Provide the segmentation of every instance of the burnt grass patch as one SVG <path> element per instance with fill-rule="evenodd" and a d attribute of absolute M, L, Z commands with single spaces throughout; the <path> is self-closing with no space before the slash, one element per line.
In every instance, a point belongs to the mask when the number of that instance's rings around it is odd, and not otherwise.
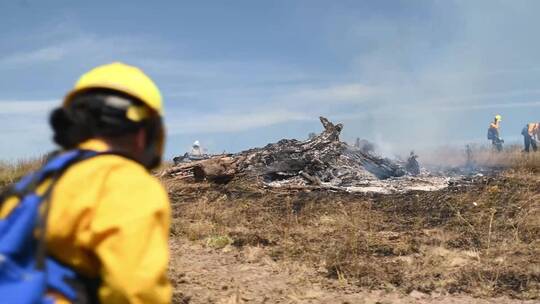
<path fill-rule="evenodd" d="M 277 261 L 297 261 L 323 270 L 320 275 L 368 289 L 397 289 L 407 293 L 413 290 L 429 293 L 465 293 L 480 297 L 508 296 L 521 299 L 540 299 L 540 181 L 534 172 L 507 172 L 495 176 L 479 177 L 433 192 L 412 192 L 386 195 L 378 194 L 357 194 L 312 190 L 293 191 L 262 189 L 240 179 L 234 180 L 226 185 L 168 180 L 164 180 L 173 203 L 173 222 L 172 237 L 202 242 L 210 236 L 226 236 L 232 240 L 232 247 L 261 246 L 269 256 Z"/>

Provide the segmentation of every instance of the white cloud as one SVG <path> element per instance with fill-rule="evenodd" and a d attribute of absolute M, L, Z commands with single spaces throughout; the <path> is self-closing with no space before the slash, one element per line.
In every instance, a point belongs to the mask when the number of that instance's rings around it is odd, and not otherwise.
<path fill-rule="evenodd" d="M 69 31 L 64 35 L 54 35 L 50 40 L 43 42 L 34 44 L 34 48 L 27 50 L 22 50 L 0 57 L 0 67 L 7 68 L 18 68 L 62 61 L 64 65 L 68 65 L 72 63 L 80 63 L 82 59 L 87 62 L 100 62 L 114 58 L 136 58 L 139 56 L 143 57 L 147 52 L 158 52 L 167 48 L 153 38 L 149 38 L 144 36 L 102 36 L 87 32 L 81 31 Z"/>
<path fill-rule="evenodd" d="M 12 66 L 29 65 L 39 63 L 43 63 L 52 62 L 60 60 L 64 57 L 66 53 L 66 49 L 59 46 L 49 46 L 38 49 L 25 52 L 21 52 L 0 58 L 0 66 Z"/>
<path fill-rule="evenodd" d="M 168 129 L 170 134 L 209 133 L 243 131 L 255 128 L 295 121 L 315 120 L 319 115 L 328 115 L 332 113 L 333 106 L 341 104 L 358 104 L 379 93 L 377 89 L 360 84 L 352 83 L 345 83 L 319 87 L 313 86 L 307 88 L 303 86 L 289 88 L 283 92 L 271 96 L 262 89 L 253 92 L 239 104 L 229 103 L 228 99 L 234 100 L 235 96 L 221 96 L 221 103 L 210 109 L 195 114 L 188 112 L 189 108 L 183 112 L 181 108 L 176 108 L 168 116 Z M 232 110 L 230 104 L 234 104 Z M 266 98 L 266 102 L 261 101 Z"/>
<path fill-rule="evenodd" d="M 47 121 L 50 110 L 59 105 L 59 100 L 37 100 L 33 101 L 13 100 L 0 100 L 0 128 L 2 132 L 0 136 L 0 141 L 5 144 L 0 146 L 0 158 L 3 160 L 15 160 L 24 157 L 36 157 L 54 148 L 51 142 L 51 132 Z"/>
<path fill-rule="evenodd" d="M 283 98 L 288 102 L 292 102 L 296 104 L 309 104 L 311 105 L 324 104 L 328 105 L 342 103 L 360 103 L 364 101 L 368 98 L 373 97 L 380 93 L 376 88 L 361 84 L 351 83 L 345 83 L 330 86 L 320 87 L 315 87 L 294 91 Z"/>
<path fill-rule="evenodd" d="M 311 116 L 279 109 L 270 109 L 266 111 L 248 112 L 221 113 L 203 114 L 194 114 L 184 115 L 176 120 L 167 123 L 168 134 L 172 135 L 179 134 L 208 133 L 236 132 L 293 121 L 310 120 Z"/>
<path fill-rule="evenodd" d="M 532 101 L 528 102 L 518 102 L 502 103 L 480 104 L 473 104 L 454 106 L 444 106 L 439 108 L 438 111 L 456 111 L 473 110 L 492 109 L 497 110 L 506 109 L 521 108 L 525 108 L 540 107 L 540 101 Z"/>
<path fill-rule="evenodd" d="M 448 96 L 442 99 L 421 100 L 417 101 L 410 98 L 407 92 L 397 87 L 371 87 L 366 85 L 354 83 L 344 83 L 330 86 L 289 88 L 286 92 L 269 97 L 269 101 L 263 105 L 255 98 L 267 95 L 263 90 L 251 92 L 252 96 L 242 102 L 243 108 L 237 105 L 232 110 L 226 100 L 235 96 L 223 96 L 223 104 L 199 113 L 183 112 L 181 108 L 173 110 L 168 116 L 168 129 L 170 134 L 213 133 L 243 131 L 255 128 L 295 121 L 303 121 L 316 119 L 320 115 L 330 116 L 336 119 L 346 119 L 365 118 L 370 115 L 391 115 L 401 113 L 407 113 L 407 117 L 413 117 L 415 113 L 426 118 L 425 113 L 457 112 L 474 110 L 495 109 L 527 108 L 540 106 L 539 101 L 495 103 L 484 103 L 486 99 L 502 98 L 512 96 L 526 95 L 537 90 L 512 91 L 483 94 L 474 94 L 466 96 Z M 364 104 L 376 107 L 367 111 L 355 109 L 347 111 L 341 109 L 335 110 L 335 105 L 353 105 Z M 477 103 L 470 103 L 476 99 Z"/>
<path fill-rule="evenodd" d="M 7 115 L 15 114 L 37 114 L 42 115 L 48 112 L 60 104 L 60 100 L 37 100 L 33 101 L 13 100 L 0 100 L 0 114 L 9 114 Z"/>

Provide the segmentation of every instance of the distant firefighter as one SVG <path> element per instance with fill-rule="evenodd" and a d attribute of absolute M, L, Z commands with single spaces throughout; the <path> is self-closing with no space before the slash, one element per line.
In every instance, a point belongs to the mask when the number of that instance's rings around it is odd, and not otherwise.
<path fill-rule="evenodd" d="M 375 147 L 373 143 L 369 142 L 369 141 L 364 139 L 356 138 L 354 145 L 354 147 L 360 149 L 362 152 L 367 153 L 372 153 L 375 151 Z"/>
<path fill-rule="evenodd" d="M 192 147 L 190 154 L 190 155 L 195 156 L 202 156 L 203 154 L 203 152 L 201 148 L 200 143 L 197 139 L 193 144 Z"/>
<path fill-rule="evenodd" d="M 420 166 L 417 160 L 418 156 L 418 155 L 413 152 L 415 151 L 411 151 L 408 160 L 407 158 L 406 168 L 405 168 L 408 173 L 414 176 L 416 176 L 420 174 Z"/>
<path fill-rule="evenodd" d="M 537 145 L 537 141 L 540 141 L 540 122 L 536 122 L 538 123 L 530 123 L 525 126 L 522 130 L 521 134 L 523 135 L 524 139 L 524 152 L 530 152 L 530 147 L 532 146 L 533 151 L 537 152 L 538 148 Z"/>
<path fill-rule="evenodd" d="M 491 122 L 489 127 L 488 130 L 487 136 L 488 140 L 491 140 L 492 144 L 493 147 L 496 151 L 501 152 L 503 148 L 502 143 L 503 145 L 504 141 L 500 136 L 500 123 L 502 119 L 501 115 L 496 115 L 494 118 L 493 122 Z"/>

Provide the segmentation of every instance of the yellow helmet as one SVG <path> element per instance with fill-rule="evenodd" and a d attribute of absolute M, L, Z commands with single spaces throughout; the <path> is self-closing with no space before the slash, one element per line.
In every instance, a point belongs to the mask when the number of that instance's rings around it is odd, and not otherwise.
<path fill-rule="evenodd" d="M 144 165 L 150 168 L 156 167 L 160 162 L 164 150 L 165 138 L 165 130 L 162 119 L 164 113 L 161 94 L 155 83 L 139 68 L 118 62 L 99 66 L 82 75 L 76 83 L 73 89 L 68 93 L 63 102 L 63 107 L 67 108 L 78 94 L 93 89 L 108 89 L 120 92 L 128 95 L 142 102 L 145 106 L 130 105 L 126 111 L 126 118 L 135 122 L 141 122 L 145 121 L 153 125 L 150 136 L 151 140 L 148 144 L 147 150 L 148 160 L 144 160 Z"/>
<path fill-rule="evenodd" d="M 497 121 L 501 121 L 502 120 L 502 116 L 498 114 L 495 116 L 495 120 Z"/>
<path fill-rule="evenodd" d="M 82 75 L 76 83 L 73 89 L 65 98 L 63 103 L 64 107 L 68 106 L 73 99 L 74 96 L 81 92 L 91 89 L 110 89 L 122 92 L 138 99 L 155 112 L 162 116 L 164 112 L 163 107 L 161 94 L 158 88 L 155 84 L 143 71 L 136 67 L 118 62 L 99 66 Z M 132 113 L 127 113 L 136 120 L 140 120 L 144 114 L 135 111 Z"/>

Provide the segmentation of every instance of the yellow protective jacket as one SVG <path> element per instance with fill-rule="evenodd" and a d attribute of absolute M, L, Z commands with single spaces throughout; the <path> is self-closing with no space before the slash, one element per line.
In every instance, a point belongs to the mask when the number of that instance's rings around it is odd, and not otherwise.
<path fill-rule="evenodd" d="M 540 123 L 530 123 L 526 126 L 528 127 L 528 132 L 531 137 L 535 138 L 540 139 Z"/>
<path fill-rule="evenodd" d="M 91 278 L 99 277 L 102 281 L 98 291 L 100 303 L 171 303 L 172 289 L 167 277 L 167 268 L 169 259 L 168 240 L 170 221 L 170 204 L 166 193 L 158 180 L 149 174 L 143 166 L 129 159 L 114 155 L 103 155 L 75 164 L 66 171 L 58 181 L 52 192 L 46 238 L 49 254 L 84 275 Z M 103 141 L 91 140 L 82 144 L 80 148 L 104 152 L 108 147 Z M 68 303 L 63 297 L 56 295 L 57 303 Z"/>
<path fill-rule="evenodd" d="M 489 139 L 489 134 L 493 134 L 494 137 L 499 138 L 500 136 L 499 131 L 500 125 L 498 121 L 496 122 L 494 122 L 490 123 L 490 125 L 488 129 L 488 137 Z"/>

